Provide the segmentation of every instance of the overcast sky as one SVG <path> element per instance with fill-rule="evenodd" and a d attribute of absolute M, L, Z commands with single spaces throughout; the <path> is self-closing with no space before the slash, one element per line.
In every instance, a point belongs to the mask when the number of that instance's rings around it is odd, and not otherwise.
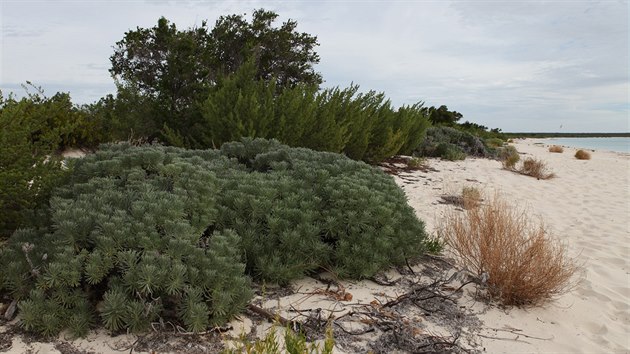
<path fill-rule="evenodd" d="M 108 72 L 113 43 L 123 38 L 125 32 L 136 27 L 153 27 L 162 15 L 182 29 L 201 24 L 206 18 L 211 25 L 221 15 L 250 12 L 260 7 L 278 12 L 281 22 L 290 18 L 298 21 L 298 30 L 318 36 L 320 46 L 316 49 L 322 59 L 315 69 L 323 74 L 325 87 L 359 84 L 362 91 L 375 90 L 385 92 L 396 106 L 424 101 L 427 106 L 447 105 L 449 109 L 461 112 L 466 120 L 509 131 L 629 132 L 629 76 L 628 1 L 325 1 L 96 1 L 92 0 L 58 1 L 0 0 L 1 49 L 0 68 L 0 88 L 5 96 L 12 91 L 19 96 L 25 92 L 20 85 L 29 80 L 51 95 L 58 91 L 69 92 L 76 103 L 91 103 L 116 89 Z"/>

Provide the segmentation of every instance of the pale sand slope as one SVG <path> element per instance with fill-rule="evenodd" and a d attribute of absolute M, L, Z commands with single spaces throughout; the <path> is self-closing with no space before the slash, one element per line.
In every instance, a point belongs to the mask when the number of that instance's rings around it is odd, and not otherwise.
<path fill-rule="evenodd" d="M 584 270 L 580 282 L 574 291 L 561 297 L 543 308 L 502 310 L 493 308 L 479 315 L 486 329 L 481 331 L 482 335 L 507 338 L 503 340 L 480 338 L 487 352 L 592 353 L 630 352 L 630 193 L 629 189 L 630 155 L 603 151 L 591 152 L 592 160 L 578 160 L 574 158 L 576 149 L 566 147 L 563 153 L 549 153 L 545 140 L 517 140 L 514 145 L 521 154 L 521 158 L 532 156 L 545 161 L 557 177 L 550 180 L 540 180 L 501 169 L 500 162 L 482 159 L 469 159 L 458 162 L 430 160 L 430 166 L 441 172 L 435 173 L 413 173 L 421 181 L 406 185 L 398 178 L 418 216 L 426 222 L 428 231 L 433 232 L 441 217 L 450 206 L 437 203 L 441 195 L 446 192 L 461 193 L 462 186 L 473 185 L 492 195 L 497 189 L 514 204 L 528 207 L 530 215 L 541 217 L 554 235 L 568 244 L 570 254 L 583 262 Z M 522 336 L 515 342 L 516 335 L 504 330 L 516 327 L 513 332 L 546 339 L 536 339 Z"/>

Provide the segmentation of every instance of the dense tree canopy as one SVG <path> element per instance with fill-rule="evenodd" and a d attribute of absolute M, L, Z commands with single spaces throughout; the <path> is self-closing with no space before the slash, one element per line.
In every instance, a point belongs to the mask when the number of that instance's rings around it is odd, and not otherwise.
<path fill-rule="evenodd" d="M 454 126 L 463 116 L 462 114 L 456 111 L 449 111 L 447 106 L 442 105 L 438 108 L 434 107 L 429 108 L 429 120 L 435 125 L 439 125 Z"/>
<path fill-rule="evenodd" d="M 214 28 L 210 28 L 205 21 L 198 27 L 180 30 L 165 18 L 160 18 L 156 26 L 149 28 L 138 28 L 126 32 L 124 38 L 115 44 L 114 53 L 110 58 L 112 66 L 110 71 L 118 86 L 117 102 L 101 105 L 110 110 L 106 113 L 114 115 L 124 133 L 153 137 L 160 136 L 166 123 L 170 130 L 179 131 L 184 127 L 196 126 L 202 118 L 196 104 L 206 99 L 211 88 L 224 76 L 234 73 L 246 62 L 254 62 L 256 78 L 268 82 L 273 81 L 279 89 L 300 84 L 319 86 L 322 81 L 321 75 L 314 71 L 314 65 L 320 61 L 314 50 L 318 44 L 316 37 L 296 30 L 297 22 L 289 20 L 278 26 L 273 26 L 278 14 L 261 9 L 254 11 L 251 23 L 242 15 L 223 16 L 218 19 Z M 125 126 L 124 121 L 127 116 L 133 117 L 140 116 L 142 121 Z"/>

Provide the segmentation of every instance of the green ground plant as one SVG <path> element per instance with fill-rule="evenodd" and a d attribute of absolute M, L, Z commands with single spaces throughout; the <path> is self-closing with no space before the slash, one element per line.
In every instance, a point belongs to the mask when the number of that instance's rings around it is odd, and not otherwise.
<path fill-rule="evenodd" d="M 151 146 L 135 147 L 128 144 L 109 145 L 73 164 L 69 182 L 57 190 L 50 201 L 52 230 L 25 229 L 15 232 L 0 253 L 0 287 L 18 299 L 24 328 L 51 336 L 66 328 L 78 336 L 84 335 L 92 324 L 100 323 L 113 332 L 124 330 L 141 332 L 160 319 L 173 321 L 195 333 L 223 323 L 243 308 L 251 296 L 250 278 L 283 284 L 321 268 L 330 269 L 341 276 L 356 278 L 368 277 L 393 264 L 402 264 L 421 255 L 425 247 L 424 227 L 391 177 L 377 169 L 337 154 L 288 147 L 275 141 L 259 139 L 245 139 L 240 142 L 224 144 L 221 150 L 187 150 L 171 147 Z"/>
<path fill-rule="evenodd" d="M 322 343 L 309 343 L 305 335 L 288 328 L 284 328 L 284 336 L 278 337 L 276 326 L 272 326 L 264 337 L 253 341 L 246 338 L 241 338 L 234 342 L 235 347 L 223 351 L 222 354 L 239 354 L 243 353 L 252 354 L 278 354 L 282 353 L 297 354 L 332 354 L 335 343 L 332 327 L 328 326 Z"/>

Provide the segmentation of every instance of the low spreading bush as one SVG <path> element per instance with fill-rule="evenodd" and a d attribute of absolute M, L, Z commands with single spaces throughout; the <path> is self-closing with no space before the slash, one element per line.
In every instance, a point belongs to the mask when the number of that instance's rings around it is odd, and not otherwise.
<path fill-rule="evenodd" d="M 575 155 L 575 159 L 576 158 L 580 160 L 590 160 L 591 158 L 591 154 L 588 152 L 584 150 L 578 150 Z"/>
<path fill-rule="evenodd" d="M 486 281 L 489 295 L 506 305 L 537 305 L 569 290 L 573 284 L 572 278 L 577 268 L 575 262 L 567 254 L 566 247 L 548 235 L 543 225 L 534 223 L 528 217 L 525 212 L 516 208 L 497 197 L 476 208 L 467 209 L 464 213 L 455 211 L 448 213 L 439 228 L 439 234 L 464 267 Z"/>
<path fill-rule="evenodd" d="M 483 142 L 477 137 L 469 133 L 454 128 L 443 126 L 438 126 L 427 129 L 426 136 L 422 143 L 414 153 L 419 156 L 438 157 L 450 160 L 459 160 L 463 159 L 467 156 L 484 157 L 493 157 L 494 153 L 485 147 Z"/>
<path fill-rule="evenodd" d="M 558 153 L 563 153 L 564 150 L 562 146 L 554 145 L 553 145 L 548 148 L 549 152 Z"/>
<path fill-rule="evenodd" d="M 425 248 L 424 227 L 391 177 L 377 169 L 337 154 L 288 147 L 275 141 L 245 139 L 241 142 L 224 144 L 221 150 L 187 150 L 155 146 L 135 147 L 125 144 L 104 146 L 100 151 L 74 163 L 69 183 L 57 191 L 51 200 L 52 232 L 30 228 L 16 231 L 0 254 L 0 288 L 10 291 L 19 302 L 24 328 L 50 336 L 67 327 L 76 335 L 83 335 L 92 324 L 99 322 L 112 331 L 124 330 L 143 331 L 154 321 L 164 319 L 179 323 L 192 331 L 201 331 L 212 325 L 222 324 L 245 306 L 251 295 L 249 278 L 284 283 L 320 268 L 331 269 L 340 275 L 357 278 L 368 277 L 392 264 L 404 264 L 406 259 L 419 256 Z"/>

